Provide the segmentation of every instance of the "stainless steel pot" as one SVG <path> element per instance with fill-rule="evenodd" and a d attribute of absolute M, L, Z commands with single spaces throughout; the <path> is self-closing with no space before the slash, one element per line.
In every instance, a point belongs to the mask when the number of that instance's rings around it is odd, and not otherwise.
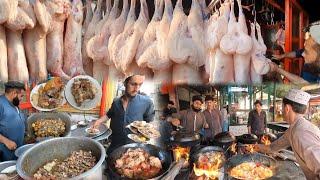
<path fill-rule="evenodd" d="M 0 163 L 0 172 L 7 168 L 16 164 L 18 162 L 14 160 L 11 161 L 5 161 Z"/>
<path fill-rule="evenodd" d="M 16 151 L 14 152 L 16 157 L 20 157 L 22 154 L 36 144 L 26 144 L 22 146 L 21 145 L 18 149 L 14 150 Z"/>
<path fill-rule="evenodd" d="M 60 138 L 55 138 L 44 141 L 37 144 L 31 148 L 26 151 L 23 155 L 19 157 L 17 164 L 17 172 L 23 179 L 27 180 L 31 180 L 34 174 L 40 167 L 56 158 L 60 159 L 64 159 L 68 157 L 74 151 L 82 150 L 91 151 L 93 155 L 97 158 L 97 163 L 92 169 L 71 179 L 75 179 L 94 180 L 103 179 L 103 172 L 102 165 L 104 161 L 106 156 L 106 152 L 103 146 L 98 142 L 89 138 L 83 137 L 62 137 Z"/>
<path fill-rule="evenodd" d="M 33 123 L 38 120 L 43 119 L 59 119 L 63 120 L 66 125 L 66 129 L 64 135 L 63 133 L 63 137 L 69 136 L 70 135 L 71 127 L 71 122 L 70 117 L 68 114 L 64 113 L 60 113 L 54 112 L 56 113 L 37 113 L 33 114 L 28 118 L 27 123 L 27 132 L 29 137 L 35 137 L 34 131 L 32 127 L 32 123 Z"/>

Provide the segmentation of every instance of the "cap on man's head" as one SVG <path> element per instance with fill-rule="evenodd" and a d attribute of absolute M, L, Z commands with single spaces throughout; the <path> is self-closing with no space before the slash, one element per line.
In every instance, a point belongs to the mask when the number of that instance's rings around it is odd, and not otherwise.
<path fill-rule="evenodd" d="M 205 101 L 211 101 L 209 100 L 214 101 L 214 97 L 210 95 L 208 95 L 205 97 Z"/>
<path fill-rule="evenodd" d="M 5 85 L 5 89 L 21 89 L 25 90 L 25 86 L 24 83 L 17 81 L 8 81 Z"/>
<path fill-rule="evenodd" d="M 308 103 L 311 97 L 311 95 L 301 90 L 295 89 L 290 89 L 288 93 L 285 97 L 286 99 L 290 100 L 299 104 L 306 105 L 308 105 Z"/>
<path fill-rule="evenodd" d="M 202 96 L 198 95 L 196 95 L 192 97 L 192 102 L 197 101 L 197 100 L 201 102 L 202 104 L 203 102 Z"/>
<path fill-rule="evenodd" d="M 259 106 L 262 106 L 262 102 L 260 100 L 256 100 L 254 103 L 254 105 L 259 104 L 261 105 Z"/>
<path fill-rule="evenodd" d="M 307 27 L 306 27 L 304 31 L 307 32 L 309 32 L 311 36 L 317 43 L 318 44 L 320 44 L 320 21 L 315 21 L 317 22 L 312 23 Z"/>

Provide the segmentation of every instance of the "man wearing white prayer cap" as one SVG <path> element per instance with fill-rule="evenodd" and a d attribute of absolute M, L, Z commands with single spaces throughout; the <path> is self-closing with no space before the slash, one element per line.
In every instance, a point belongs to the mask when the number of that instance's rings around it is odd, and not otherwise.
<path fill-rule="evenodd" d="M 301 74 L 302 78 L 307 81 L 311 83 L 320 81 L 320 21 L 315 21 L 317 22 L 312 23 L 307 27 L 304 29 L 305 35 L 304 49 L 299 49 L 294 51 L 285 53 L 280 55 L 273 55 L 273 59 L 278 60 L 285 58 L 304 58 L 305 63 Z M 294 76 L 290 75 L 292 76 L 287 76 L 284 74 L 290 81 L 295 81 L 295 79 L 289 78 Z"/>
<path fill-rule="evenodd" d="M 280 138 L 269 145 L 262 145 L 260 144 L 255 147 L 259 150 L 258 151 L 267 153 L 276 152 L 282 149 L 285 149 L 291 146 L 291 147 L 298 162 L 305 175 L 308 180 L 320 180 L 320 129 L 302 116 L 305 114 L 310 99 L 310 95 L 303 91 L 295 89 L 291 89 L 287 95 L 283 99 L 283 113 L 285 121 L 290 125 L 287 131 Z"/>

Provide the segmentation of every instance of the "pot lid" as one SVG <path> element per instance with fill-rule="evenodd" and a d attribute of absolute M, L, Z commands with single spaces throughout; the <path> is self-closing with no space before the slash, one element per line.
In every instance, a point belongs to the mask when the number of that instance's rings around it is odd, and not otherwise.
<path fill-rule="evenodd" d="M 227 131 L 228 132 L 224 132 L 218 133 L 218 134 L 214 136 L 214 140 L 221 143 L 229 143 L 235 141 L 235 137 L 232 133 Z"/>

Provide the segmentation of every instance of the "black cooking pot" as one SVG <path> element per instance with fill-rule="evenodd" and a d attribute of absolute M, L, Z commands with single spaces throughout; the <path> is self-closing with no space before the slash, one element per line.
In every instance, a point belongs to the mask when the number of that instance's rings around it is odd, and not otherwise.
<path fill-rule="evenodd" d="M 212 144 L 220 147 L 224 149 L 225 150 L 227 150 L 236 140 L 235 136 L 230 132 L 226 131 L 228 132 L 223 132 L 219 133 L 213 137 Z"/>
<path fill-rule="evenodd" d="M 147 144 L 137 143 L 133 143 L 131 144 L 127 144 L 120 147 L 116 149 L 109 155 L 107 159 L 107 163 L 108 169 L 111 174 L 110 175 L 112 176 L 111 179 L 116 179 L 116 180 L 120 179 L 127 180 L 130 178 L 123 177 L 119 174 L 118 173 L 115 167 L 115 164 L 116 160 L 120 158 L 122 154 L 126 152 L 128 148 L 137 149 L 135 148 L 140 148 L 144 150 L 151 155 L 159 158 L 162 164 L 162 168 L 161 170 L 156 177 L 152 178 L 155 179 L 161 179 L 162 176 L 168 171 L 170 166 L 172 162 L 172 159 L 170 153 L 157 147 L 153 145 Z"/>
<path fill-rule="evenodd" d="M 253 134 L 244 134 L 240 136 L 237 136 L 237 142 L 241 143 L 242 144 L 254 144 L 258 143 L 259 139 L 258 136 L 257 136 Z"/>
<path fill-rule="evenodd" d="M 189 172 L 192 173 L 193 173 L 193 166 L 194 162 L 196 164 L 200 155 L 207 152 L 220 152 L 224 154 L 224 160 L 226 160 L 226 159 L 224 151 L 221 147 L 215 146 L 205 146 L 207 147 L 203 147 L 199 149 L 191 154 L 190 161 Z M 223 164 L 220 168 L 219 173 L 220 171 L 222 176 L 223 172 L 223 167 L 225 163 L 226 162 L 221 163 Z"/>
<path fill-rule="evenodd" d="M 251 154 L 239 154 L 232 157 L 226 162 L 225 167 L 226 174 L 228 177 L 228 179 L 233 179 L 231 178 L 240 179 L 236 177 L 232 177 L 230 174 L 231 169 L 245 162 L 251 162 L 260 163 L 267 167 L 270 167 L 273 172 L 273 174 L 274 176 L 277 172 L 277 161 L 273 158 L 269 156 L 258 153 L 255 153 Z"/>
<path fill-rule="evenodd" d="M 170 137 L 170 142 L 168 143 L 172 146 L 176 145 L 178 146 L 182 146 L 186 147 L 186 146 L 190 147 L 195 146 L 200 144 L 201 140 L 201 135 L 198 133 L 187 133 L 183 131 L 178 131 L 178 132 Z"/>

